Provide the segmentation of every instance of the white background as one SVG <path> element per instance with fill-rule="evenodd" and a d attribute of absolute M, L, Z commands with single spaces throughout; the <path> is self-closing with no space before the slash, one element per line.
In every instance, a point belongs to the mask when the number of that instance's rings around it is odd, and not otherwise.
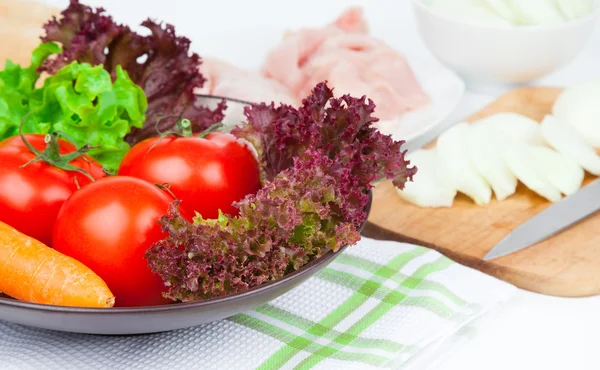
<path fill-rule="evenodd" d="M 259 66 L 266 50 L 276 44 L 285 29 L 322 25 L 331 22 L 342 10 L 351 5 L 363 5 L 373 34 L 404 53 L 424 57 L 431 57 L 418 35 L 409 0 L 346 1 L 340 0 L 263 1 L 123 0 L 83 0 L 87 4 L 104 7 L 120 22 L 136 25 L 148 16 L 174 24 L 178 34 L 188 36 L 193 42 L 192 48 L 202 56 L 220 57 L 243 67 L 254 68 Z M 555 369 L 600 369 L 600 297 L 581 299 L 566 299 L 551 297 L 520 291 L 515 298 L 479 326 L 474 337 L 439 366 L 437 370 Z M 586 50 L 571 65 L 536 83 L 542 85 L 566 85 L 600 75 L 600 28 L 597 28 Z M 446 126 L 475 111 L 494 99 L 494 95 L 485 95 L 468 92 L 457 109 L 444 125 Z M 45 0 L 50 4 L 65 7 L 68 0 Z M 429 136 L 441 131 L 442 126 Z"/>

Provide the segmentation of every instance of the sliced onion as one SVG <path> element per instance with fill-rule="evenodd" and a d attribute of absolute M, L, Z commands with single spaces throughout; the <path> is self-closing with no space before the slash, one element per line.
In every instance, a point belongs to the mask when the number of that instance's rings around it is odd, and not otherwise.
<path fill-rule="evenodd" d="M 571 195 L 579 190 L 583 181 L 585 173 L 583 169 L 575 162 L 554 150 L 544 146 L 531 146 L 529 149 L 534 164 L 539 173 L 543 176 L 556 188 L 566 195 Z"/>
<path fill-rule="evenodd" d="M 507 3 L 511 8 L 515 14 L 517 19 L 517 24 L 526 25 L 553 24 L 563 23 L 565 20 L 555 3 L 554 0 L 506 0 Z"/>
<path fill-rule="evenodd" d="M 582 17 L 592 12 L 594 5 L 594 0 L 555 0 L 557 7 L 561 12 L 564 17 L 569 20 L 577 19 Z"/>
<path fill-rule="evenodd" d="M 478 172 L 491 186 L 497 199 L 502 200 L 513 194 L 516 190 L 518 182 L 516 176 L 511 172 L 506 163 L 502 154 L 503 147 L 498 139 L 498 131 L 490 125 L 469 126 L 469 133 L 467 139 L 467 144 L 469 157 L 475 168 Z"/>
<path fill-rule="evenodd" d="M 471 124 L 475 126 L 485 126 L 487 130 L 499 130 L 506 135 L 509 139 L 521 141 L 537 145 L 545 143 L 541 135 L 538 122 L 528 117 L 519 114 L 506 112 L 508 113 L 499 113 L 474 122 Z"/>
<path fill-rule="evenodd" d="M 492 192 L 490 187 L 474 167 L 470 161 L 467 147 L 467 138 L 469 126 L 465 121 L 454 126 L 442 134 L 437 141 L 437 149 L 438 159 L 442 176 L 447 180 L 450 186 L 465 194 L 474 200 L 476 204 L 481 205 L 489 203 L 491 199 Z"/>
<path fill-rule="evenodd" d="M 557 119 L 553 116 L 547 115 L 540 125 L 541 131 L 544 138 L 550 146 L 568 158 L 577 163 L 587 171 L 595 175 L 600 176 L 600 157 L 590 145 L 586 143 L 583 137 L 577 130 Z"/>
<path fill-rule="evenodd" d="M 600 147 L 600 79 L 597 79 L 565 89 L 558 97 L 553 107 L 553 115 L 560 121 L 576 128 L 583 136 L 586 142 L 594 147 Z"/>
<path fill-rule="evenodd" d="M 419 169 L 412 182 L 408 182 L 403 190 L 396 189 L 399 195 L 407 201 L 420 207 L 451 207 L 458 191 L 447 184 L 449 183 L 444 180 L 440 174 L 437 161 L 437 151 L 435 148 L 427 150 L 418 150 L 407 155 L 406 158 Z"/>
<path fill-rule="evenodd" d="M 506 0 L 485 0 L 492 10 L 497 14 L 508 21 L 512 23 L 517 23 L 517 18 L 515 14 L 509 5 L 508 5 Z"/>
<path fill-rule="evenodd" d="M 539 171 L 531 153 L 529 145 L 521 142 L 511 141 L 506 141 L 504 144 L 506 150 L 503 151 L 503 155 L 509 168 L 521 182 L 531 190 L 550 201 L 555 202 L 561 199 L 561 192 L 547 179 Z"/>
<path fill-rule="evenodd" d="M 498 14 L 487 4 L 471 0 L 435 0 L 428 3 L 431 10 L 444 16 L 447 16 L 460 21 L 476 24 L 504 26 L 511 25 L 511 23 Z"/>

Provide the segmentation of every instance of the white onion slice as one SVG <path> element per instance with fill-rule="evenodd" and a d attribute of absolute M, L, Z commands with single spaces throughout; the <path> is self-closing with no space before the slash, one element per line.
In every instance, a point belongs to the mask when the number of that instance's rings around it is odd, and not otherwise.
<path fill-rule="evenodd" d="M 497 14 L 508 21 L 512 23 L 517 23 L 517 18 L 510 6 L 507 4 L 506 0 L 485 0 L 492 10 Z"/>
<path fill-rule="evenodd" d="M 413 182 L 407 182 L 403 190 L 396 189 L 399 195 L 407 201 L 420 207 L 451 207 L 457 193 L 456 189 L 452 188 L 440 175 L 437 160 L 437 152 L 435 148 L 427 150 L 420 150 L 407 154 L 406 159 L 410 160 L 412 165 L 414 165 L 418 168 L 418 172 L 414 177 Z"/>
<path fill-rule="evenodd" d="M 539 172 L 531 154 L 529 145 L 521 142 L 507 141 L 504 144 L 506 149 L 502 152 L 509 168 L 523 184 L 536 193 L 550 201 L 555 202 L 561 199 L 561 192 L 555 187 Z"/>
<path fill-rule="evenodd" d="M 537 145 L 543 144 L 544 142 L 540 132 L 538 122 L 528 117 L 519 114 L 506 112 L 508 113 L 499 113 L 474 122 L 471 125 L 478 126 L 486 126 L 486 130 L 499 130 L 506 135 L 509 139 L 521 141 Z"/>
<path fill-rule="evenodd" d="M 565 20 L 555 3 L 554 0 L 505 0 L 516 16 L 517 20 L 517 24 L 526 25 L 555 24 L 564 23 Z"/>
<path fill-rule="evenodd" d="M 452 18 L 463 22 L 493 26 L 510 26 L 511 23 L 498 14 L 487 4 L 471 0 L 436 0 L 430 2 L 429 6 L 431 10 L 444 16 L 452 17 Z"/>
<path fill-rule="evenodd" d="M 594 0 L 555 0 L 556 5 L 564 17 L 569 20 L 577 19 L 582 17 L 592 12 L 594 5 Z"/>
<path fill-rule="evenodd" d="M 518 182 L 516 176 L 511 172 L 506 163 L 502 154 L 503 147 L 498 137 L 498 131 L 493 127 L 489 125 L 481 125 L 477 126 L 470 126 L 467 141 L 467 146 L 470 159 L 478 173 L 491 185 L 497 200 L 503 200 L 515 193 Z"/>
<path fill-rule="evenodd" d="M 565 89 L 559 96 L 553 106 L 553 115 L 560 121 L 576 128 L 583 136 L 586 142 L 594 147 L 600 147 L 600 79 L 597 79 Z"/>
<path fill-rule="evenodd" d="M 543 176 L 556 188 L 566 195 L 570 195 L 578 191 L 582 184 L 585 174 L 584 170 L 575 162 L 554 150 L 544 146 L 531 146 L 529 149 L 535 166 L 539 173 Z"/>
<path fill-rule="evenodd" d="M 477 171 L 471 163 L 467 148 L 467 136 L 469 127 L 465 121 L 454 126 L 442 134 L 437 141 L 437 151 L 440 170 L 443 178 L 447 180 L 450 186 L 465 194 L 474 200 L 476 204 L 481 205 L 489 203 L 491 199 L 492 192 L 490 187 L 483 178 Z"/>
<path fill-rule="evenodd" d="M 577 163 L 587 171 L 595 175 L 600 176 L 600 157 L 590 145 L 586 143 L 582 135 L 574 128 L 560 121 L 553 116 L 547 115 L 540 125 L 541 131 L 544 138 L 550 146 L 568 158 Z"/>

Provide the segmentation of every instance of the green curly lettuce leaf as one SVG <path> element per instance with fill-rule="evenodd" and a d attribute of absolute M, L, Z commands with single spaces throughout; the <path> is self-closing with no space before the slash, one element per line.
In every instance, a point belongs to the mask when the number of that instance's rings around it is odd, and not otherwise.
<path fill-rule="evenodd" d="M 49 42 L 40 44 L 32 53 L 31 62 L 30 66 L 26 68 L 14 63 L 10 60 L 6 61 L 4 70 L 0 70 L 0 140 L 17 134 L 19 126 L 23 118 L 29 111 L 29 100 L 31 95 L 35 89 L 35 85 L 40 76 L 37 70 L 50 56 L 61 52 L 61 48 L 55 43 Z M 32 131 L 33 127 L 34 117 L 30 117 L 27 127 Z"/>
<path fill-rule="evenodd" d="M 122 158 L 130 147 L 124 139 L 130 132 L 133 127 L 140 128 L 146 119 L 145 113 L 148 107 L 147 99 L 143 89 L 133 82 L 126 71 L 120 66 L 116 66 L 114 83 L 102 65 L 93 66 L 87 63 L 73 62 L 63 67 L 53 75 L 48 77 L 41 88 L 35 88 L 40 76 L 37 70 L 50 56 L 61 51 L 60 47 L 52 42 L 40 45 L 33 53 L 31 66 L 25 68 L 8 61 L 4 70 L 0 71 L 0 140 L 17 134 L 20 125 L 24 118 L 23 132 L 45 134 L 52 132 L 60 132 L 78 146 L 89 144 L 94 148 L 88 153 L 109 170 L 113 171 L 117 169 Z"/>
<path fill-rule="evenodd" d="M 100 65 L 95 66 L 85 63 L 79 63 L 75 61 L 59 70 L 56 74 L 46 80 L 43 87 L 32 94 L 30 107 L 35 113 L 40 128 L 47 134 L 48 130 L 61 132 L 71 139 L 78 147 L 87 144 L 95 147 L 88 153 L 109 170 L 116 170 L 122 158 L 130 148 L 124 138 L 130 131 L 132 127 L 142 127 L 146 117 L 144 113 L 147 108 L 146 96 L 141 88 L 132 82 L 127 73 L 119 65 L 116 70 L 116 79 L 113 84 L 110 74 Z"/>

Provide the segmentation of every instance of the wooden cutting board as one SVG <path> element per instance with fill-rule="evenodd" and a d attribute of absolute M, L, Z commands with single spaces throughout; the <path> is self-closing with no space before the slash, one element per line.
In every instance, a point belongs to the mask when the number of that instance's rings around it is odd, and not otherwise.
<path fill-rule="evenodd" d="M 59 14 L 59 10 L 51 8 L 39 3 L 23 0 L 0 0 L 0 66 L 4 67 L 4 61 L 8 58 L 17 64 L 29 65 L 32 50 L 41 42 L 39 38 L 43 33 L 43 25 L 54 15 Z"/>
<path fill-rule="evenodd" d="M 600 294 L 600 214 L 587 219 L 568 230 L 548 240 L 526 249 L 488 262 L 482 261 L 483 256 L 498 242 L 519 225 L 551 204 L 520 184 L 516 194 L 501 202 L 493 201 L 487 206 L 478 206 L 465 196 L 459 194 L 452 208 L 429 209 L 416 207 L 401 199 L 390 182 L 382 182 L 376 186 L 372 210 L 369 221 L 383 228 L 398 234 L 395 239 L 409 238 L 435 249 L 456 261 L 502 279 L 524 289 L 550 295 L 576 297 Z M 522 114 L 539 121 L 550 111 L 555 100 L 560 92 L 559 88 L 523 88 L 509 92 L 479 112 L 466 120 L 470 122 L 500 112 L 513 112 Z M 586 184 L 593 178 L 587 176 Z"/>

